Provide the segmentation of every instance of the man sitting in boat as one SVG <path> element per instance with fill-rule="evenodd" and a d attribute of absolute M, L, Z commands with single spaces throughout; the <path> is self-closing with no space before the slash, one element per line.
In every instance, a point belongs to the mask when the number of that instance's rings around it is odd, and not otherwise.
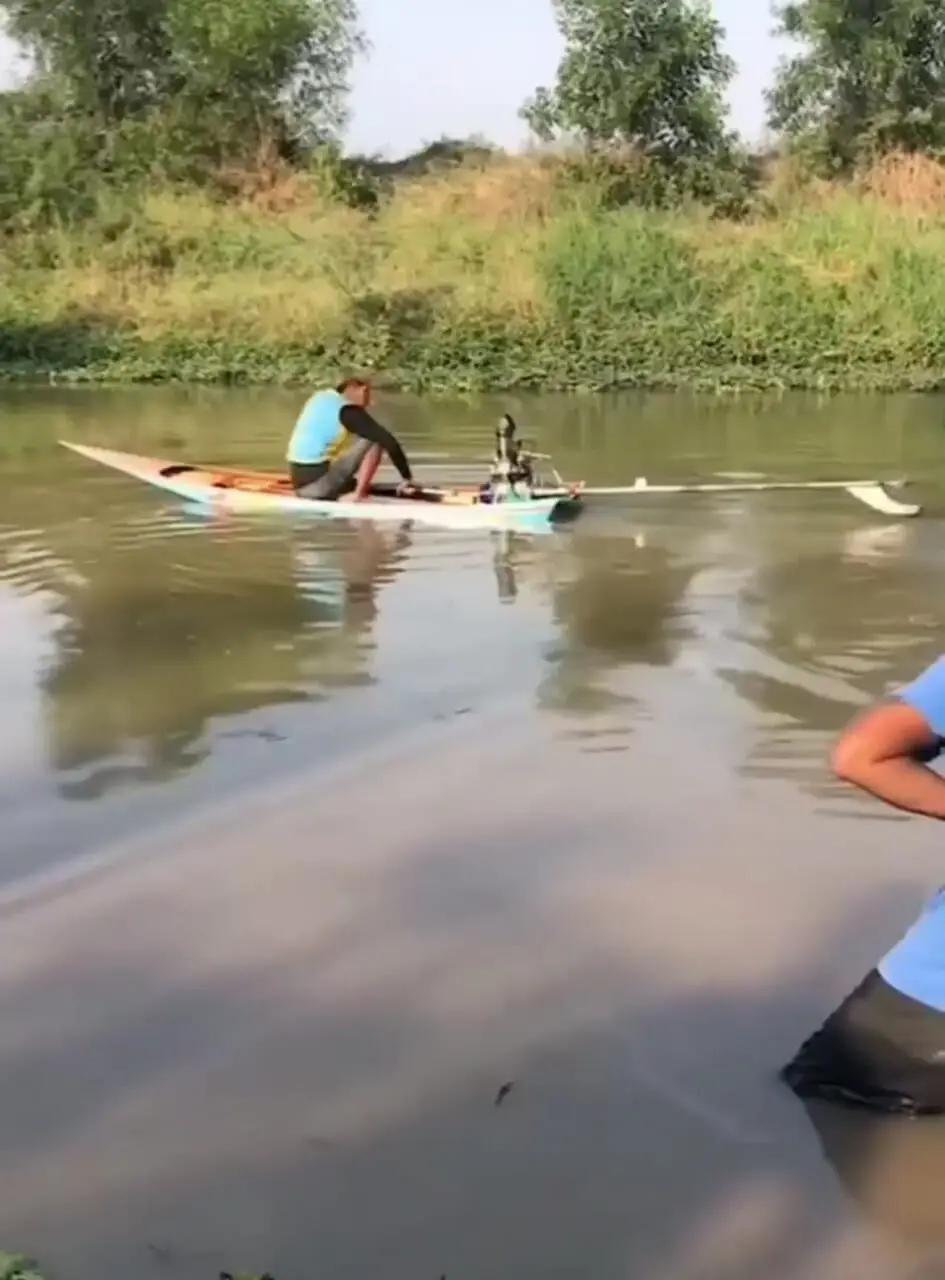
<path fill-rule="evenodd" d="M 397 438 L 378 423 L 368 411 L 372 396 L 370 383 L 364 379 L 349 376 L 334 389 L 317 392 L 307 401 L 295 425 L 287 451 L 291 481 L 297 496 L 313 499 L 334 500 L 351 493 L 355 502 L 367 496 L 385 452 L 403 479 L 398 492 L 411 493 L 415 486 L 407 457 Z"/>

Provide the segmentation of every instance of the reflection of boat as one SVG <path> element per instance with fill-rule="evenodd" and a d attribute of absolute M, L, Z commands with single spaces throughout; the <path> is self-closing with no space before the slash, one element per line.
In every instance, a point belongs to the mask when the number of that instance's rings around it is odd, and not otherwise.
<path fill-rule="evenodd" d="M 175 557 L 175 572 L 166 573 L 167 542 L 147 538 L 119 547 L 114 540 L 94 544 L 94 555 L 74 555 L 75 581 L 58 582 L 56 652 L 41 679 L 51 765 L 60 775 L 60 794 L 73 799 L 93 799 L 127 784 L 160 783 L 187 773 L 207 758 L 220 740 L 231 736 L 278 742 L 283 728 L 275 709 L 319 702 L 339 692 L 371 685 L 378 592 L 401 572 L 407 543 L 402 531 L 360 525 L 327 543 L 310 528 L 293 537 L 258 540 L 190 538 Z"/>
<path fill-rule="evenodd" d="M 357 503 L 340 499 L 331 501 L 297 497 L 286 475 L 245 470 L 204 467 L 61 441 L 64 446 L 88 458 L 181 497 L 187 501 L 232 511 L 253 512 L 277 511 L 291 514 L 335 518 L 401 522 L 406 518 L 421 523 L 450 528 L 540 528 L 559 518 L 577 514 L 581 500 L 566 487 L 537 491 L 528 496 L 497 497 L 487 487 L 419 487 L 416 496 L 399 496 L 394 485 L 373 484 L 370 498 Z"/>

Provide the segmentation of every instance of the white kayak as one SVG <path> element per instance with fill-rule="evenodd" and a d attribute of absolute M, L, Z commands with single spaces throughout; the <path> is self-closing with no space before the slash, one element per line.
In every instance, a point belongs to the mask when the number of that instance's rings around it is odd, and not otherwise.
<path fill-rule="evenodd" d="M 395 485 L 375 484 L 369 497 L 357 502 L 347 499 L 321 500 L 298 497 L 285 474 L 195 465 L 62 441 L 63 446 L 91 460 L 145 482 L 189 502 L 215 509 L 247 513 L 271 511 L 336 519 L 363 519 L 375 521 L 413 521 L 434 526 L 461 529 L 488 528 L 534 530 L 577 515 L 582 505 L 577 491 L 563 487 L 540 492 L 531 498 L 509 498 L 497 501 L 478 487 L 447 488 L 421 485 L 416 496 L 398 496 Z"/>

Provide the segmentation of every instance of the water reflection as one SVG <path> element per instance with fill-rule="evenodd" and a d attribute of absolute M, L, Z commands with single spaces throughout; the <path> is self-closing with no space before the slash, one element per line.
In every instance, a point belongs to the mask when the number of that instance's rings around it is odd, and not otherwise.
<path fill-rule="evenodd" d="M 791 776 L 818 798 L 836 798 L 837 786 L 822 764 L 827 745 L 859 708 L 880 698 L 918 672 L 941 652 L 945 615 L 936 592 L 929 592 L 928 566 L 923 563 L 918 526 L 882 525 L 862 528 L 790 555 L 786 547 L 760 543 L 758 563 L 739 598 L 741 639 L 748 644 L 739 652 L 740 661 L 718 671 L 723 680 L 758 712 L 756 738 L 746 768 L 755 775 Z"/>
<path fill-rule="evenodd" d="M 669 549 L 660 545 L 640 548 L 628 540 L 609 538 L 599 544 L 587 543 L 576 545 L 574 575 L 555 589 L 552 615 L 560 628 L 560 639 L 547 658 L 552 671 L 544 679 L 539 701 L 548 708 L 572 712 L 605 710 L 617 692 L 608 685 L 608 677 L 629 665 L 670 666 L 690 628 L 681 602 L 695 571 L 692 565 L 680 563 Z"/>
<path fill-rule="evenodd" d="M 643 714 L 678 714 L 666 688 L 714 700 L 695 711 L 750 726 L 749 770 L 793 776 L 814 790 L 826 788 L 820 745 L 859 704 L 923 664 L 938 648 L 936 521 L 928 519 L 925 551 L 912 531 L 878 521 L 857 527 L 850 507 L 792 498 L 738 502 L 654 499 L 546 540 L 508 533 L 457 542 L 439 563 L 435 531 L 419 537 L 391 611 L 378 592 L 406 568 L 407 536 L 356 526 L 348 531 L 204 530 L 195 537 L 176 507 L 55 447 L 58 436 L 177 456 L 277 466 L 301 394 L 294 390 L 130 389 L 105 392 L 53 389 L 6 391 L 0 569 L 4 582 L 39 606 L 55 626 L 34 641 L 42 656 L 41 705 L 52 768 L 63 796 L 92 798 L 132 781 L 153 782 L 191 773 L 219 739 L 238 733 L 276 742 L 287 717 L 263 713 L 385 684 L 375 707 L 434 702 L 442 668 L 469 706 L 472 691 L 534 690 L 536 705 L 597 744 L 621 741 Z M 741 397 L 737 400 L 635 394 L 611 397 L 501 397 L 449 402 L 383 395 L 382 412 L 412 449 L 468 461 L 488 455 L 495 415 L 509 408 L 567 474 L 613 484 L 640 474 L 670 478 L 726 471 L 803 475 L 907 471 L 919 481 L 930 513 L 944 446 L 935 403 L 911 398 Z"/>
<path fill-rule="evenodd" d="M 138 541 L 118 553 L 72 562 L 77 577 L 59 584 L 54 655 L 41 679 L 49 752 L 53 768 L 67 776 L 59 785 L 64 796 L 90 800 L 123 783 L 164 781 L 198 765 L 212 750 L 211 722 L 267 708 L 326 697 L 331 691 L 369 684 L 379 592 L 400 573 L 409 545 L 408 533 L 363 526 L 332 542 L 301 533 L 260 543 L 192 537 L 168 564 L 167 546 Z M 278 731 L 257 727 L 240 731 L 276 740 Z"/>
<path fill-rule="evenodd" d="M 862 1213 L 872 1222 L 903 1242 L 926 1249 L 945 1247 L 945 1196 L 941 1193 L 945 1180 L 945 1122 L 935 1117 L 912 1121 L 896 1116 L 883 1116 L 810 1100 L 805 1105 L 806 1114 L 818 1138 L 822 1154 Z"/>
<path fill-rule="evenodd" d="M 195 526 L 144 488 L 59 455 L 55 435 L 178 455 L 274 466 L 299 396 L 266 390 L 257 392 L 10 393 L 0 492 L 0 577 L 17 604 L 3 619 L 24 641 L 4 651 L 18 685 L 38 706 L 9 699 L 8 755 L 0 775 L 8 837 L 0 880 L 69 858 L 106 838 L 97 816 L 125 804 L 125 829 L 145 827 L 167 800 L 158 784 L 186 777 L 198 792 L 242 785 L 257 762 L 231 771 L 199 768 L 227 736 L 250 735 L 283 766 L 296 753 L 308 766 L 316 734 L 334 753 L 378 736 L 378 723 L 401 727 L 479 707 L 478 697 L 532 695 L 554 731 L 580 738 L 586 751 L 622 750 L 644 715 L 663 716 L 685 780 L 704 743 L 735 771 L 786 778 L 816 796 L 834 795 L 823 765 L 825 743 L 854 709 L 925 665 L 941 648 L 941 527 L 932 517 L 914 528 L 861 519 L 851 508 L 777 501 L 651 503 L 639 523 L 634 510 L 541 540 L 511 533 L 469 538 L 370 527 L 292 529 L 283 523 Z M 705 475 L 720 469 L 805 474 L 906 470 L 933 483 L 945 458 L 938 408 L 901 399 L 834 401 L 631 396 L 449 405 L 402 400 L 388 417 L 407 443 L 478 457 L 497 413 L 509 406 L 567 473 L 617 483 L 638 474 Z M 945 1165 L 942 1127 L 891 1125 L 831 1109 L 811 1118 L 840 1179 L 869 1216 L 913 1241 L 945 1242 L 938 1187 Z M 21 767 L 16 755 L 36 720 L 42 724 L 48 758 Z M 681 805 L 679 841 L 703 849 L 698 820 Z M 335 736 L 356 704 L 365 715 L 339 747 Z M 641 781 L 628 769 L 626 804 L 630 816 Z M 150 814 L 130 811 L 140 792 L 153 798 Z"/>
<path fill-rule="evenodd" d="M 645 687 L 636 677 L 648 669 L 672 666 L 692 632 L 693 622 L 686 596 L 699 565 L 697 548 L 706 531 L 669 540 L 659 537 L 648 541 L 644 534 L 626 529 L 574 536 L 567 564 L 561 567 L 549 589 L 553 638 L 545 648 L 544 667 L 536 698 L 541 709 L 589 722 L 579 733 L 595 740 L 596 749 L 615 749 L 632 729 L 634 719 L 642 710 Z"/>
<path fill-rule="evenodd" d="M 492 537 L 493 550 L 492 567 L 499 602 L 505 605 L 514 604 L 519 595 L 519 573 L 518 566 L 531 560 L 531 540 L 526 535 L 518 534 L 508 530 L 495 531 Z"/>

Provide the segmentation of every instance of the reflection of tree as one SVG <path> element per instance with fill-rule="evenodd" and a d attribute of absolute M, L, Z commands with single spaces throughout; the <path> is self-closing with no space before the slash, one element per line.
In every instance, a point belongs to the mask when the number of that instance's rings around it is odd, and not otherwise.
<path fill-rule="evenodd" d="M 621 669 L 630 666 L 670 666 L 689 631 L 680 603 L 698 566 L 681 558 L 678 547 L 642 545 L 624 532 L 570 540 L 570 572 L 555 574 L 550 589 L 559 639 L 546 656 L 550 668 L 539 689 L 539 702 L 544 708 L 591 715 L 627 700 L 608 679 Z M 506 549 L 500 586 L 508 596 L 515 591 L 515 576 L 526 553 L 511 543 Z"/>
<path fill-rule="evenodd" d="M 845 549 L 777 561 L 758 570 L 740 602 L 745 636 L 759 653 L 758 670 L 738 669 L 718 672 L 738 694 L 764 713 L 770 727 L 761 734 L 752 754 L 752 767 L 784 774 L 795 762 L 805 768 L 811 757 L 809 732 L 835 735 L 856 711 L 857 705 L 883 697 L 890 687 L 910 678 L 940 653 L 942 618 L 929 594 L 927 572 L 902 553 L 901 532 L 889 525 L 874 540 L 850 541 Z M 808 783 L 815 791 L 833 795 L 834 785 L 825 774 L 819 753 Z"/>
<path fill-rule="evenodd" d="M 758 571 L 742 603 L 743 613 L 754 628 L 765 651 L 794 669 L 827 678 L 839 678 L 871 699 L 881 695 L 887 686 L 931 660 L 940 653 L 942 616 L 929 597 L 927 576 L 895 553 L 870 559 L 829 553 L 781 562 Z M 841 705 L 825 696 L 807 694 L 794 700 L 789 684 L 779 694 L 776 682 L 762 681 L 753 687 L 761 709 L 796 715 L 811 727 L 833 728 L 849 714 L 849 701 Z"/>
<path fill-rule="evenodd" d="M 341 532 L 333 543 L 287 537 L 254 543 L 239 539 L 186 538 L 186 555 L 169 552 L 179 540 L 144 541 L 108 551 L 98 544 L 96 557 L 70 557 L 70 568 L 82 579 L 56 583 L 61 623 L 56 636 L 56 655 L 42 681 L 47 707 L 50 751 L 57 770 L 83 775 L 62 787 L 68 795 L 93 798 L 124 780 L 157 780 L 188 770 L 209 754 L 208 721 L 324 696 L 333 688 L 367 683 L 378 585 L 398 571 L 404 544 L 367 527 Z"/>

